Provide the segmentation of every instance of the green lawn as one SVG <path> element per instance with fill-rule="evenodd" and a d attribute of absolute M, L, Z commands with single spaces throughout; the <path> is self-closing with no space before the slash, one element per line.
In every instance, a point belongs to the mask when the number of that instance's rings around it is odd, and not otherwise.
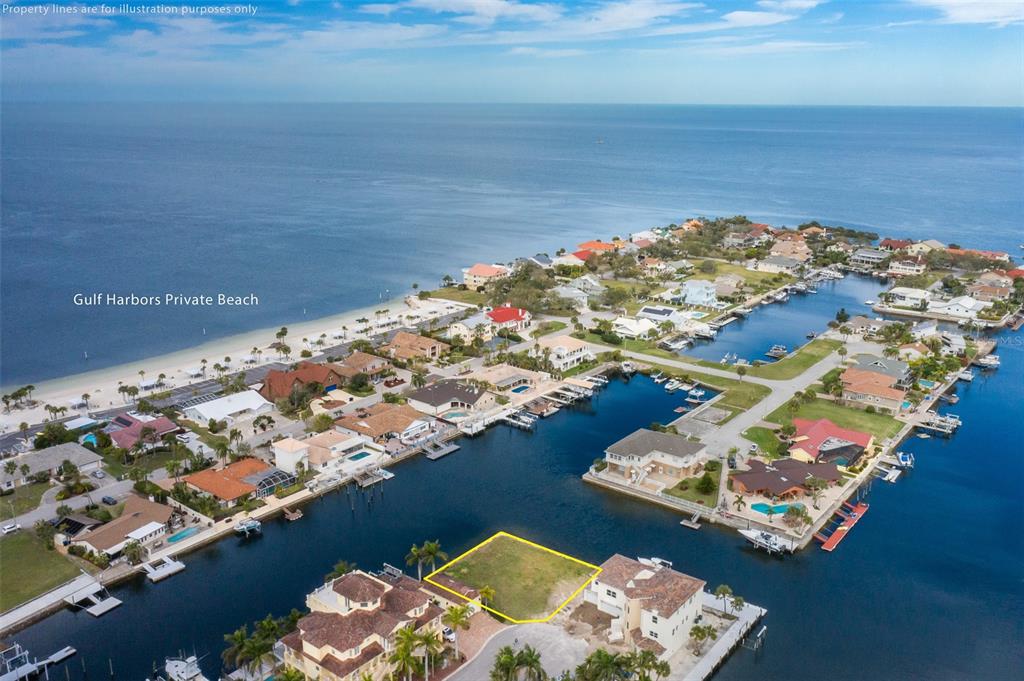
<path fill-rule="evenodd" d="M 742 265 L 715 260 L 716 269 L 714 273 L 704 273 L 699 270 L 702 259 L 689 259 L 694 267 L 692 273 L 687 279 L 702 280 L 713 280 L 719 276 L 727 274 L 734 274 L 742 277 L 747 284 L 754 287 L 762 285 L 774 288 L 795 280 L 792 276 L 782 275 L 782 280 L 776 280 L 777 274 L 765 272 L 757 272 L 748 270 Z"/>
<path fill-rule="evenodd" d="M 32 532 L 30 527 L 16 534 L 3 538 L 0 543 L 0 611 L 6 611 L 48 591 L 74 578 L 80 574 L 79 568 L 68 558 L 54 550 L 48 550 Z"/>
<path fill-rule="evenodd" d="M 172 451 L 169 449 L 160 448 L 159 450 L 139 456 L 136 460 L 136 464 L 147 472 L 151 472 L 157 469 L 165 466 L 167 462 L 173 458 Z M 121 478 L 127 474 L 128 466 L 125 465 L 122 457 L 112 453 L 108 452 L 102 454 L 104 462 L 104 467 L 108 473 L 116 477 Z"/>
<path fill-rule="evenodd" d="M 752 426 L 742 433 L 743 437 L 752 442 L 758 445 L 761 454 L 773 455 L 777 450 L 779 440 L 770 429 L 758 426 Z"/>
<path fill-rule="evenodd" d="M 697 483 L 703 477 L 703 473 L 699 476 L 685 479 L 674 487 L 666 489 L 665 493 L 678 498 L 701 504 L 710 508 L 714 508 L 718 502 L 719 483 L 721 470 L 717 471 L 709 471 L 710 477 L 714 480 L 715 486 L 714 490 L 708 494 L 702 494 L 697 489 Z"/>
<path fill-rule="evenodd" d="M 0 518 L 9 519 L 32 510 L 38 507 L 42 496 L 50 486 L 48 483 L 30 483 L 16 488 L 12 494 L 0 496 Z"/>
<path fill-rule="evenodd" d="M 790 356 L 773 363 L 748 368 L 748 375 L 769 379 L 780 380 L 791 379 L 799 375 L 828 356 L 843 345 L 841 341 L 825 339 L 815 339 L 802 347 Z"/>
<path fill-rule="evenodd" d="M 687 377 L 720 391 L 724 391 L 725 395 L 714 405 L 744 411 L 749 409 L 767 396 L 771 391 L 768 387 L 754 383 L 705 374 L 700 372 L 657 364 L 652 364 L 655 370 L 659 370 L 673 377 Z"/>
<path fill-rule="evenodd" d="M 787 403 L 767 416 L 765 421 L 782 425 L 791 424 L 793 417 L 812 420 L 827 418 L 841 427 L 872 433 L 878 440 L 894 436 L 903 426 L 899 421 L 887 415 L 877 413 L 871 414 L 859 409 L 844 407 L 836 403 L 818 398 L 808 403 L 802 403 L 794 416 L 790 411 Z"/>
<path fill-rule="evenodd" d="M 536 329 L 531 332 L 532 337 L 536 338 L 557 332 L 567 328 L 567 324 L 565 322 L 554 320 L 549 320 L 541 323 Z"/>
<path fill-rule="evenodd" d="M 614 345 L 607 343 L 598 335 L 588 331 L 584 336 L 583 340 L 592 343 L 603 345 L 607 347 L 650 355 L 667 359 L 680 360 L 679 355 L 657 347 L 656 343 L 648 340 L 632 339 L 623 339 L 622 343 L 618 345 Z"/>
<path fill-rule="evenodd" d="M 489 607 L 516 620 L 543 618 L 553 613 L 560 604 L 595 573 L 595 569 L 549 550 L 520 541 L 505 534 L 500 533 L 447 567 L 443 574 L 479 590 L 487 585 L 494 590 L 495 597 Z"/>
<path fill-rule="evenodd" d="M 482 305 L 486 303 L 486 297 L 483 293 L 467 289 L 464 290 L 454 286 L 429 291 L 430 298 L 437 298 L 475 305 Z"/>

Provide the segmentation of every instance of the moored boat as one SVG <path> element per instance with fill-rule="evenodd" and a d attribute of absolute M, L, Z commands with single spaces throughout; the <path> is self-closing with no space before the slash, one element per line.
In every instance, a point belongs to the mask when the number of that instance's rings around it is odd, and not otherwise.
<path fill-rule="evenodd" d="M 246 536 L 261 533 L 262 525 L 260 521 L 255 519 L 249 518 L 236 523 L 234 527 L 234 533 Z"/>
<path fill-rule="evenodd" d="M 749 542 L 758 548 L 762 549 L 771 554 L 793 553 L 796 548 L 796 542 L 790 539 L 766 531 L 751 529 L 741 529 L 737 531 Z"/>

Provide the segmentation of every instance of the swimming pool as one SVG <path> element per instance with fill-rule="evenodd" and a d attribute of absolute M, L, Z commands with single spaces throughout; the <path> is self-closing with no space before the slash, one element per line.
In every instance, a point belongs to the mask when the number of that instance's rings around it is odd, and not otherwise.
<path fill-rule="evenodd" d="M 902 404 L 902 409 L 907 410 L 911 409 L 914 405 L 912 403 L 908 401 L 904 401 Z"/>
<path fill-rule="evenodd" d="M 917 380 L 919 386 L 926 389 L 932 389 L 937 384 L 933 381 L 922 379 Z"/>
<path fill-rule="evenodd" d="M 357 461 L 370 456 L 370 452 L 360 452 L 348 458 L 351 461 Z"/>
<path fill-rule="evenodd" d="M 82 438 L 82 442 L 83 444 L 87 443 L 95 445 L 97 444 L 97 439 L 95 433 L 89 433 Z"/>
<path fill-rule="evenodd" d="M 182 530 L 172 535 L 167 539 L 168 543 L 175 543 L 188 538 L 196 534 L 201 530 L 197 527 L 191 527 Z"/>
<path fill-rule="evenodd" d="M 516 393 L 522 393 L 528 391 L 531 387 L 527 385 L 522 385 L 512 389 L 511 392 Z"/>
<path fill-rule="evenodd" d="M 802 508 L 803 504 L 799 503 L 787 504 L 779 504 L 772 506 L 766 503 L 756 503 L 751 505 L 751 509 L 763 514 L 767 515 L 770 508 L 774 514 L 784 514 L 791 506 L 797 508 Z"/>
<path fill-rule="evenodd" d="M 444 414 L 444 418 L 449 419 L 454 419 L 463 418 L 469 415 L 465 412 L 459 411 L 452 411 Z"/>

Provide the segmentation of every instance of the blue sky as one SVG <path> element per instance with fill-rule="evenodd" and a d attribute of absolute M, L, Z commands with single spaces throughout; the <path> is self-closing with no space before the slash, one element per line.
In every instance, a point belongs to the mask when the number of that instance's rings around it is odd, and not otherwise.
<path fill-rule="evenodd" d="M 400 0 L 384 2 L 312 0 L 226 3 L 210 0 L 187 4 L 190 14 L 151 11 L 159 2 L 47 3 L 8 0 L 9 7 L 0 18 L 2 95 L 9 100 L 201 100 L 688 103 L 731 104 L 1024 105 L 1024 0 L 743 0 L 692 2 L 681 0 Z M 199 14 L 211 6 L 225 14 Z M 148 13 L 121 11 L 125 5 Z"/>

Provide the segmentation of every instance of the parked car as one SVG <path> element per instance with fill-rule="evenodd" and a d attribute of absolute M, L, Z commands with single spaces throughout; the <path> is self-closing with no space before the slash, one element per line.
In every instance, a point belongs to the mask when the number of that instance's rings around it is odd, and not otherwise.
<path fill-rule="evenodd" d="M 185 433 L 180 433 L 175 436 L 178 441 L 187 444 L 190 439 L 189 435 Z"/>
<path fill-rule="evenodd" d="M 106 473 L 102 470 L 96 470 L 91 473 L 91 476 L 97 479 L 102 479 L 106 477 Z"/>
<path fill-rule="evenodd" d="M 758 445 L 756 443 L 752 443 L 749 448 L 750 453 L 753 454 L 757 453 L 759 449 Z"/>
<path fill-rule="evenodd" d="M 729 456 L 727 460 L 729 469 L 736 469 L 737 467 L 737 461 L 735 457 L 736 456 Z"/>
<path fill-rule="evenodd" d="M 20 524 L 16 523 L 11 523 L 3 525 L 0 529 L 4 535 L 12 534 L 20 530 L 21 528 Z"/>
<path fill-rule="evenodd" d="M 101 500 L 104 504 L 111 506 L 117 505 L 117 500 L 110 496 L 103 496 Z"/>
<path fill-rule="evenodd" d="M 455 632 L 449 627 L 444 627 L 442 631 L 444 639 L 449 642 L 455 642 Z"/>

